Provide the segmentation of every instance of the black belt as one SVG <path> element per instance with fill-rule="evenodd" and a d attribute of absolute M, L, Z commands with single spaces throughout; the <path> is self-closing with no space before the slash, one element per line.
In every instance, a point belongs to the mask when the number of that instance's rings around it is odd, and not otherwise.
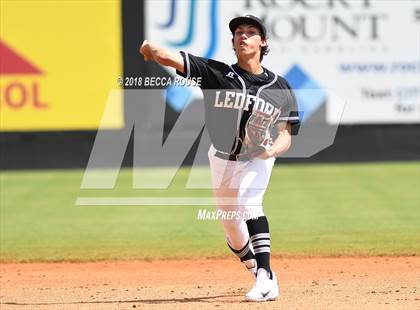
<path fill-rule="evenodd" d="M 224 153 L 217 151 L 216 150 L 215 156 L 222 159 L 233 161 L 248 161 L 252 159 L 248 154 L 239 154 L 237 155 Z"/>

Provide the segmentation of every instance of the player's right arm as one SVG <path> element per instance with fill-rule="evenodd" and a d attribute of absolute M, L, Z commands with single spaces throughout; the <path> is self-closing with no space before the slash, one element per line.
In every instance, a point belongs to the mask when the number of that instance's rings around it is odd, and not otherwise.
<path fill-rule="evenodd" d="M 180 72 L 184 74 L 184 60 L 180 53 L 173 53 L 161 47 L 154 43 L 147 41 L 149 40 L 144 40 L 139 50 L 139 51 L 144 57 L 144 61 L 154 61 L 164 66 L 169 66 L 174 68 Z"/>

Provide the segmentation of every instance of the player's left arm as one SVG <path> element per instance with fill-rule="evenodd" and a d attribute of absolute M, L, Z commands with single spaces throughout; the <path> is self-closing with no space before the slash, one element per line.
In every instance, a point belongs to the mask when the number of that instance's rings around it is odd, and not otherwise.
<path fill-rule="evenodd" d="M 275 125 L 278 135 L 273 144 L 271 148 L 260 155 L 257 157 L 264 160 L 274 156 L 275 157 L 277 157 L 284 153 L 290 148 L 292 141 L 291 128 L 291 124 L 287 122 L 280 122 Z"/>

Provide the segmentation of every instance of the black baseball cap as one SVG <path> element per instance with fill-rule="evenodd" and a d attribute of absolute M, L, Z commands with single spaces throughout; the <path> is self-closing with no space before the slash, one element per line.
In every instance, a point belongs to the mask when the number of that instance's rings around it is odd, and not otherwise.
<path fill-rule="evenodd" d="M 261 32 L 262 37 L 266 39 L 266 29 L 262 21 L 262 20 L 255 16 L 251 15 L 247 14 L 249 15 L 240 16 L 232 19 L 229 23 L 229 27 L 233 35 L 238 26 L 245 24 L 248 24 L 253 25 L 259 28 Z"/>

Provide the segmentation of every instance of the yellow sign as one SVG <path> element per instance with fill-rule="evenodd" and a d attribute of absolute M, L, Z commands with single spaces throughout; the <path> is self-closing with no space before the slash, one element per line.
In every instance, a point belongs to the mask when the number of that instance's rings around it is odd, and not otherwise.
<path fill-rule="evenodd" d="M 111 130 L 124 127 L 123 97 L 121 91 L 119 96 L 111 95 L 112 89 L 117 88 L 117 79 L 122 73 L 121 4 L 119 0 L 87 1 L 0 1 L 0 131 L 66 130 L 94 130 L 98 128 L 106 105 L 113 111 L 113 118 L 108 118 L 100 125 Z"/>

